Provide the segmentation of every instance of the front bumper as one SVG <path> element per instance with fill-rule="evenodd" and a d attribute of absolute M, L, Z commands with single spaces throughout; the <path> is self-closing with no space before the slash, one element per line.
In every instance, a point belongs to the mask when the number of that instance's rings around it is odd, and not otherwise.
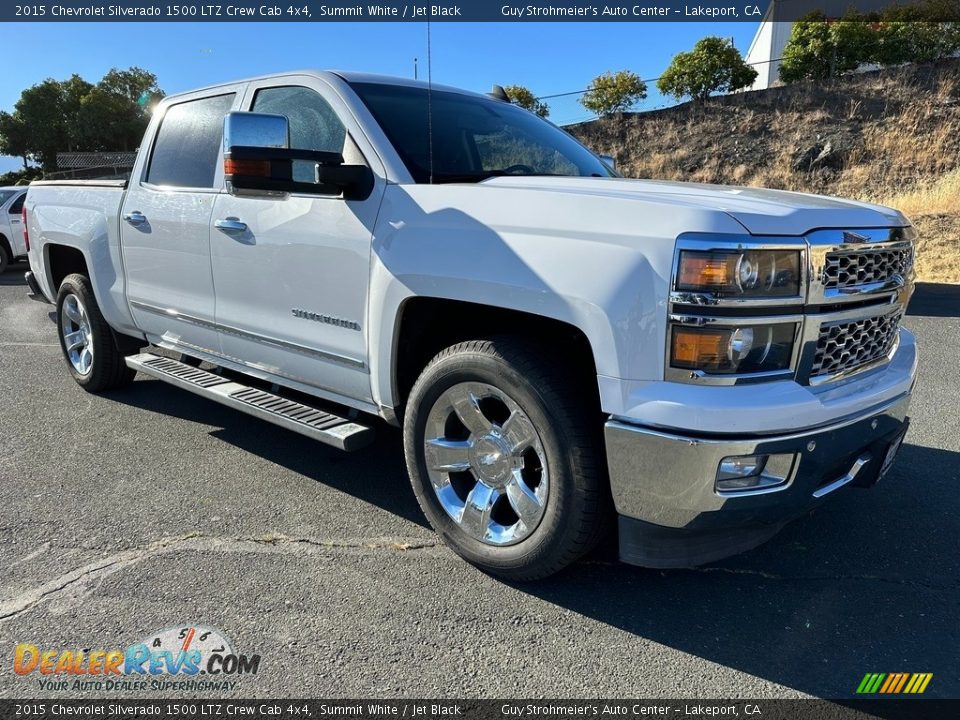
<path fill-rule="evenodd" d="M 906 429 L 910 392 L 877 409 L 833 425 L 797 433 L 767 437 L 685 436 L 613 420 L 604 427 L 612 494 L 620 520 L 620 555 L 625 562 L 652 567 L 686 567 L 710 562 L 753 548 L 773 536 L 785 523 L 808 512 L 837 489 L 849 484 L 869 486 L 877 481 L 888 447 Z M 715 490 L 717 470 L 723 457 L 768 454 L 786 481 L 777 487 L 726 494 Z"/>

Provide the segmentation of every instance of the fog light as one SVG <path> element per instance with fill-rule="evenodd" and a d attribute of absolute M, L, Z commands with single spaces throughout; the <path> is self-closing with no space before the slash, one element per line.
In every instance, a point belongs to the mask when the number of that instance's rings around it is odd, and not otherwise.
<path fill-rule="evenodd" d="M 735 494 L 755 492 L 775 488 L 781 489 L 787 486 L 797 457 L 793 454 L 762 454 L 747 456 L 731 456 L 722 459 L 718 466 L 715 483 L 716 491 L 720 494 Z"/>
<path fill-rule="evenodd" d="M 751 456 L 737 456 L 724 458 L 720 463 L 717 474 L 718 486 L 721 481 L 736 480 L 753 477 L 761 474 L 767 461 L 767 455 L 755 455 Z"/>

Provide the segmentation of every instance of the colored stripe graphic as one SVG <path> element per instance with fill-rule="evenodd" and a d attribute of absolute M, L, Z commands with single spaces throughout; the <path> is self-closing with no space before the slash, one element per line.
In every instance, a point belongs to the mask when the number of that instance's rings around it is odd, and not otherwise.
<path fill-rule="evenodd" d="M 908 694 L 923 694 L 933 677 L 933 673 L 866 673 L 856 689 L 856 694 L 897 694 L 901 693 Z"/>

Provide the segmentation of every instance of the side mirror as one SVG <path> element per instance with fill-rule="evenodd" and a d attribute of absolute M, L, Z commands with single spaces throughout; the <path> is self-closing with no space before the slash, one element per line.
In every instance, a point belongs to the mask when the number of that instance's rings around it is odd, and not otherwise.
<path fill-rule="evenodd" d="M 286 116 L 243 112 L 230 112 L 224 118 L 224 173 L 228 191 L 232 194 L 246 190 L 327 195 L 343 195 L 345 199 L 364 199 L 370 195 L 374 182 L 373 172 L 366 165 L 345 165 L 341 153 L 295 149 L 289 148 L 289 122 Z M 309 182 L 294 179 L 294 162 L 314 162 L 315 182 Z"/>
<path fill-rule="evenodd" d="M 616 171 L 616 161 L 614 157 L 606 155 L 599 155 L 601 161 L 605 164 L 612 170 Z"/>

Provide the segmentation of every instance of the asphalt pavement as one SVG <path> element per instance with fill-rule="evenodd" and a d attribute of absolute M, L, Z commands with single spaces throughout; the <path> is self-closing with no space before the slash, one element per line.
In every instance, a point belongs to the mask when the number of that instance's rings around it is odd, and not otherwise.
<path fill-rule="evenodd" d="M 161 628 L 201 624 L 222 630 L 238 653 L 262 656 L 258 674 L 241 677 L 218 697 L 752 697 L 851 696 L 866 672 L 933 672 L 926 696 L 960 697 L 960 418 L 960 286 L 921 285 L 905 322 L 918 336 L 923 359 L 911 410 L 913 423 L 897 465 L 873 490 L 846 489 L 812 516 L 793 523 L 767 545 L 738 557 L 697 570 L 655 571 L 622 566 L 601 551 L 548 581 L 511 585 L 486 576 L 449 552 L 427 527 L 407 482 L 399 432 L 382 425 L 373 447 L 348 455 L 143 376 L 125 391 L 90 396 L 75 385 L 63 365 L 50 306 L 28 300 L 20 265 L 0 277 L 0 697 L 101 697 L 105 693 L 40 690 L 37 673 L 21 678 L 13 673 L 13 647 L 22 642 L 48 649 L 125 648 Z"/>

